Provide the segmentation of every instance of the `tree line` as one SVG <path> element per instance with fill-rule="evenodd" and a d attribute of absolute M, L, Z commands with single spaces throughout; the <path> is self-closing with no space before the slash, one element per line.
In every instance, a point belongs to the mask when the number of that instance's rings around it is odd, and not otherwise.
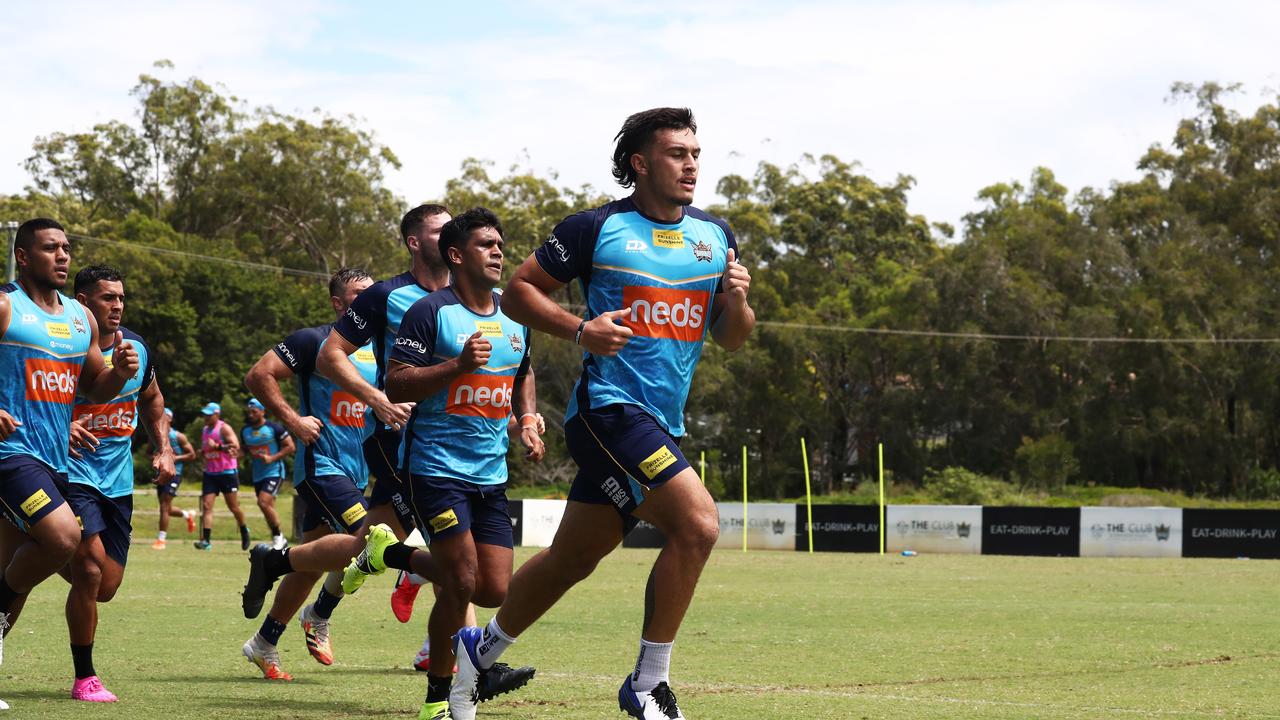
<path fill-rule="evenodd" d="M 752 300 L 761 322 L 746 349 L 728 354 L 709 344 L 689 399 L 685 448 L 694 463 L 705 453 L 709 488 L 735 497 L 742 444 L 749 448 L 753 495 L 783 497 L 804 493 L 799 441 L 806 438 L 816 489 L 830 493 L 874 474 L 878 443 L 896 483 L 927 483 L 957 468 L 1044 491 L 1086 482 L 1245 498 L 1280 496 L 1280 370 L 1280 322 L 1280 104 L 1266 103 L 1247 116 L 1226 107 L 1234 86 L 1175 84 L 1172 94 L 1195 105 L 1167 142 L 1154 144 L 1137 162 L 1140 179 L 1069 192 L 1047 168 L 1034 168 L 1025 182 L 997 182 L 979 191 L 980 206 L 953 229 L 909 209 L 910 175 L 879 184 L 846 158 L 808 155 L 789 168 L 761 162 L 753 176 L 725 176 L 707 209 L 729 220 L 753 277 Z M 110 261 L 128 272 L 126 324 L 151 341 L 179 424 L 194 428 L 201 403 L 219 400 L 235 418 L 246 396 L 240 381 L 248 367 L 285 333 L 332 319 L 322 276 L 344 265 L 363 266 L 381 278 L 406 269 L 408 257 L 396 233 L 400 216 L 412 203 L 387 189 L 384 175 L 400 161 L 354 118 L 259 109 L 200 79 L 168 80 L 143 74 L 132 90 L 138 117 L 35 138 L 27 165 L 32 185 L 0 199 L 0 219 L 52 215 L 76 233 L 74 265 Z M 608 200 L 601 189 L 560 187 L 554 177 L 469 159 L 437 199 L 456 211 L 483 204 L 505 223 L 509 274 L 563 216 Z M 582 360 L 570 345 L 543 336 L 534 346 L 542 411 L 557 428 Z M 554 428 L 544 466 L 528 467 L 512 454 L 513 483 L 568 481 L 575 471 Z M 570 285 L 562 301 L 580 307 L 581 294 Z"/>

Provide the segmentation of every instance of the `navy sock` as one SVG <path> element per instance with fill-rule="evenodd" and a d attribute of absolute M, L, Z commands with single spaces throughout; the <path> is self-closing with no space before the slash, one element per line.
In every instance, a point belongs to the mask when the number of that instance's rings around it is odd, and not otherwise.
<path fill-rule="evenodd" d="M 428 689 L 425 701 L 428 703 L 447 701 L 449 698 L 450 687 L 452 682 L 452 675 L 441 677 L 428 674 Z"/>
<path fill-rule="evenodd" d="M 342 596 L 331 594 L 323 585 L 313 606 L 313 610 L 321 619 L 329 619 L 333 611 L 337 606 L 341 600 Z"/>
<path fill-rule="evenodd" d="M 211 539 L 211 528 L 202 528 L 202 538 L 204 542 L 208 543 Z"/>
<path fill-rule="evenodd" d="M 286 628 L 285 624 L 276 620 L 268 615 L 265 619 L 259 631 L 259 635 L 271 645 L 277 645 L 282 634 Z"/>
<path fill-rule="evenodd" d="M 383 560 L 387 567 L 402 570 L 409 572 L 413 572 L 410 561 L 414 548 L 402 543 L 395 543 L 384 549 Z"/>
<path fill-rule="evenodd" d="M 75 676 L 77 680 L 96 675 L 93 664 L 92 656 L 93 642 L 86 645 L 81 645 L 71 644 L 70 646 L 73 659 Z"/>
<path fill-rule="evenodd" d="M 280 536 L 281 534 L 279 526 L 275 525 L 269 525 L 269 527 L 272 537 Z"/>

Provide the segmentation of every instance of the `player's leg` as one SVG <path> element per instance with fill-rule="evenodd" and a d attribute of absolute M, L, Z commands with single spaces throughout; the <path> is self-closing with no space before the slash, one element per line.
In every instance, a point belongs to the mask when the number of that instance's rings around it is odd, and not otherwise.
<path fill-rule="evenodd" d="M 248 550 L 251 539 L 245 515 L 239 504 L 238 497 L 238 476 L 232 473 L 224 476 L 226 479 L 221 489 L 225 504 L 236 520 L 241 541 L 241 550 Z"/>
<path fill-rule="evenodd" d="M 320 572 L 295 571 L 285 574 L 274 596 L 271 607 L 257 633 L 247 641 L 242 648 L 243 654 L 262 671 L 265 679 L 274 680 L 292 680 L 291 676 L 281 669 L 278 648 L 278 643 L 290 620 L 304 604 L 312 589 L 322 576 Z M 308 503 L 308 510 L 303 520 L 302 546 L 317 541 L 330 534 L 330 529 Z"/>
<path fill-rule="evenodd" d="M 276 508 L 276 497 L 281 479 L 277 477 L 267 479 L 255 485 L 256 500 L 259 508 L 262 513 L 270 531 L 273 547 L 278 549 L 283 548 L 286 543 L 285 539 L 281 531 L 279 514 Z"/>
<path fill-rule="evenodd" d="M 217 476 L 206 473 L 202 475 L 201 506 L 201 539 L 195 543 L 196 549 L 211 550 L 211 536 L 213 525 L 213 518 L 214 502 L 220 491 L 221 486 Z"/>
<path fill-rule="evenodd" d="M 26 533 L 6 524 L 0 538 L 12 551 L 0 577 L 0 616 L 0 621 L 7 621 L 7 628 L 11 629 L 16 622 L 27 596 L 33 588 L 64 566 L 74 553 L 80 542 L 80 527 L 70 507 L 65 502 L 29 526 Z"/>

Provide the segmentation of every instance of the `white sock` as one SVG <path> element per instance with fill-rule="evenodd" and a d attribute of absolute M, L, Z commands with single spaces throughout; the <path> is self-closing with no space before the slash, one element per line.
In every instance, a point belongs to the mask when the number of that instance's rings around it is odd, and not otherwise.
<path fill-rule="evenodd" d="M 640 692 L 651 692 L 658 684 L 669 681 L 669 671 L 670 657 L 673 643 L 652 643 L 641 639 L 639 653 L 635 669 L 631 679 L 631 686 L 633 690 Z"/>
<path fill-rule="evenodd" d="M 421 648 L 419 652 L 419 656 L 424 658 L 429 657 L 430 649 L 430 636 L 425 637 Z"/>
<path fill-rule="evenodd" d="M 190 518 L 192 514 L 192 511 L 183 510 L 181 511 L 184 521 Z"/>
<path fill-rule="evenodd" d="M 516 639 L 506 634 L 498 624 L 495 615 L 483 629 L 480 643 L 477 648 L 481 668 L 487 669 L 493 665 L 504 651 L 511 645 L 515 643 Z"/>
<path fill-rule="evenodd" d="M 159 531 L 158 534 L 158 540 L 165 541 L 167 536 L 167 531 Z"/>

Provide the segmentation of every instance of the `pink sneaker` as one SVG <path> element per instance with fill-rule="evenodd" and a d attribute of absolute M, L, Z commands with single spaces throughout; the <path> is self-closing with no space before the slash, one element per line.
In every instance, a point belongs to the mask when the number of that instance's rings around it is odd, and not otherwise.
<path fill-rule="evenodd" d="M 73 684 L 71 695 L 72 699 L 91 702 L 117 702 L 117 697 L 103 686 L 99 678 L 95 675 L 80 679 L 76 679 Z"/>
<path fill-rule="evenodd" d="M 421 586 L 411 582 L 408 573 L 401 571 L 397 578 L 390 600 L 392 611 L 397 620 L 402 623 L 408 623 L 412 615 L 416 598 Z"/>

